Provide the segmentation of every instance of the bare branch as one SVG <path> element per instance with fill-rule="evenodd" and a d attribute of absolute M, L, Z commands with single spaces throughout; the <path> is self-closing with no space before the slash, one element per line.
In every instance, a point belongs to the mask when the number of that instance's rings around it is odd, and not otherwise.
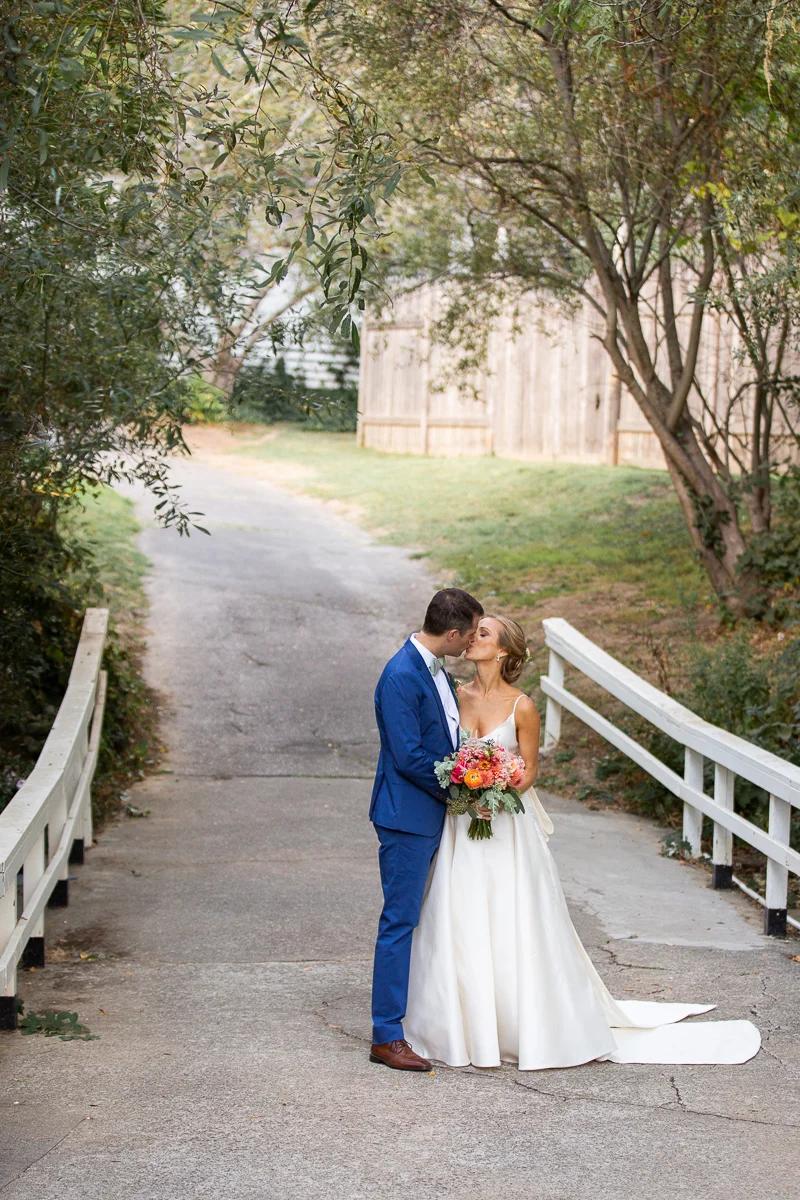
<path fill-rule="evenodd" d="M 710 222 L 710 203 L 707 199 L 703 205 L 706 221 L 702 236 L 704 264 L 693 307 L 692 322 L 681 375 L 669 407 L 666 424 L 670 432 L 675 432 L 681 420 L 695 374 L 703 322 L 707 301 L 707 293 L 712 281 L 715 263 L 714 244 Z"/>

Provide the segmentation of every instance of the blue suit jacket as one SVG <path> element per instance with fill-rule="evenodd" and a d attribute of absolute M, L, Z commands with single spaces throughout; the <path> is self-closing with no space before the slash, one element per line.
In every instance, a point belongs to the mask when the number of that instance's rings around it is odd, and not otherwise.
<path fill-rule="evenodd" d="M 447 794 L 440 786 L 434 771 L 434 764 L 451 754 L 454 748 L 445 711 L 435 682 L 423 659 L 409 639 L 385 667 L 375 691 L 375 708 L 381 746 L 370 810 L 370 820 L 377 825 L 410 833 L 434 836 L 441 833 L 445 815 Z"/>

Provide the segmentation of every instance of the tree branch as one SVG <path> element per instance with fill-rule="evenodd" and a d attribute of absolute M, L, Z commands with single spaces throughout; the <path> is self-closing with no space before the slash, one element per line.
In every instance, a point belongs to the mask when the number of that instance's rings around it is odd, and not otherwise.
<path fill-rule="evenodd" d="M 711 211 L 710 201 L 706 198 L 703 205 L 705 219 L 702 237 L 704 260 L 703 270 L 700 279 L 693 308 L 692 321 L 681 377 L 669 406 L 666 423 L 669 430 L 674 433 L 677 429 L 682 417 L 695 374 L 703 322 L 707 301 L 707 293 L 712 281 L 715 263 L 714 244 L 710 223 Z"/>

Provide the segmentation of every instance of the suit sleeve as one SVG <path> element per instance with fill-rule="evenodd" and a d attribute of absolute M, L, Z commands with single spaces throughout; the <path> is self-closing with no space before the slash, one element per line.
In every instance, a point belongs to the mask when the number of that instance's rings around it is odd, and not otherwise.
<path fill-rule="evenodd" d="M 433 768 L 438 759 L 423 748 L 420 725 L 419 710 L 412 690 L 397 677 L 387 679 L 380 691 L 379 702 L 383 718 L 384 735 L 396 767 L 400 774 L 444 804 L 448 801 L 446 794 L 439 784 Z"/>

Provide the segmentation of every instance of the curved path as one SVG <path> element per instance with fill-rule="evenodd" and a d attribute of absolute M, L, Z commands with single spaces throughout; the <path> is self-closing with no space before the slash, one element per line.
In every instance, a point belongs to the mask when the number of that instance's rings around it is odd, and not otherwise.
<path fill-rule="evenodd" d="M 43 972 L 22 977 L 21 990 L 30 1008 L 74 1006 L 101 1039 L 85 1044 L 8 1035 L 1 1039 L 0 1194 L 4 1200 L 189 1200 L 353 1200 L 357 1198 L 607 1200 L 796 1196 L 795 1152 L 800 1117 L 796 942 L 775 944 L 762 938 L 748 905 L 708 891 L 704 874 L 657 857 L 657 832 L 638 821 L 551 798 L 557 829 L 555 848 L 580 932 L 615 995 L 719 1002 L 719 1016 L 752 1016 L 765 1035 L 765 1051 L 744 1067 L 625 1067 L 608 1064 L 537 1074 L 438 1070 L 431 1076 L 403 1076 L 368 1063 L 370 957 L 379 901 L 374 838 L 366 817 L 375 747 L 370 695 L 382 663 L 416 624 L 433 585 L 420 566 L 399 551 L 381 546 L 322 506 L 277 491 L 264 481 L 194 462 L 177 467 L 193 507 L 204 511 L 213 536 L 186 539 L 149 527 L 142 542 L 153 563 L 148 668 L 165 706 L 166 770 L 137 785 L 133 800 L 151 815 L 106 829 L 74 881 L 70 909 L 49 912 L 50 962 Z"/>

